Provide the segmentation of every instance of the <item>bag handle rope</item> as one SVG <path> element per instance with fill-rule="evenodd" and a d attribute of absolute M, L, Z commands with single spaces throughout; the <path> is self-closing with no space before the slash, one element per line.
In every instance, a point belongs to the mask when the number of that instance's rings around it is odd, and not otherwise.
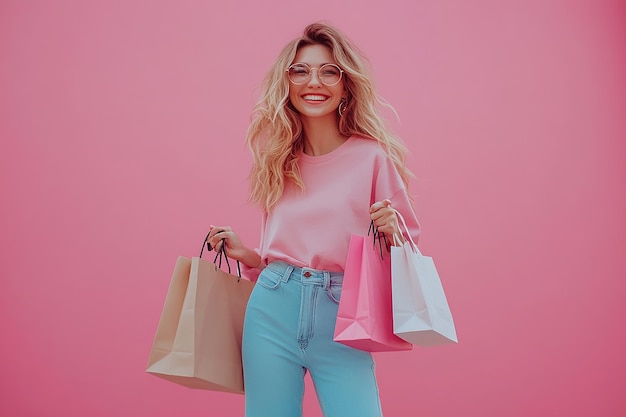
<path fill-rule="evenodd" d="M 226 239 L 222 239 L 222 244 L 220 248 L 217 252 L 213 262 L 217 268 L 221 268 L 223 257 L 225 259 L 229 275 L 231 272 L 231 268 L 228 257 L 226 251 Z M 205 246 L 209 252 L 213 249 L 208 240 L 210 232 L 205 238 L 201 248 L 200 255 L 201 259 Z M 241 275 L 240 263 L 237 259 L 236 264 L 237 262 L 238 282 L 239 282 L 242 276 Z"/>

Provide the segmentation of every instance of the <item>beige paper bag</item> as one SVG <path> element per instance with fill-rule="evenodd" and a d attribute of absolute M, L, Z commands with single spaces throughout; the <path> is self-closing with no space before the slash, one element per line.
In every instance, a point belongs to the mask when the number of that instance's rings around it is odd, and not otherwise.
<path fill-rule="evenodd" d="M 238 393 L 244 392 L 241 352 L 242 331 L 246 305 L 254 283 L 223 271 L 213 263 L 198 257 L 191 258 L 179 257 L 176 263 L 148 363 L 147 372 L 173 382 L 192 388 Z"/>

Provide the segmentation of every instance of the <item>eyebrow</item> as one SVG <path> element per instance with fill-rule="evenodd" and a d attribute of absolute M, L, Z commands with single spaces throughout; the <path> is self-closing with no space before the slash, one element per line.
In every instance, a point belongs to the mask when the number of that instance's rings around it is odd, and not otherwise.
<path fill-rule="evenodd" d="M 313 67 L 313 65 L 311 63 L 302 61 L 299 61 L 295 62 L 291 65 L 296 64 L 305 64 L 311 67 Z M 330 64 L 333 65 L 338 65 L 338 64 L 331 62 L 326 62 L 319 64 L 319 67 Z"/>

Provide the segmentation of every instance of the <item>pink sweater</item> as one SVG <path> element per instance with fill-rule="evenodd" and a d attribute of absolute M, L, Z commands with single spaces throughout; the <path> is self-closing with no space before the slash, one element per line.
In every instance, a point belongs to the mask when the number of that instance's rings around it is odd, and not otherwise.
<path fill-rule="evenodd" d="M 392 162 L 375 141 L 353 135 L 339 147 L 327 154 L 320 156 L 301 155 L 298 161 L 305 187 L 304 192 L 290 182 L 286 184 L 283 196 L 273 210 L 263 217 L 260 246 L 257 250 L 264 266 L 279 259 L 297 266 L 337 272 L 343 272 L 351 234 L 367 235 L 370 222 L 369 208 L 374 202 L 389 199 L 393 207 L 404 216 L 413 239 L 417 241 L 420 229 L 404 185 Z M 244 268 L 247 279 L 256 280 L 260 270 Z"/>

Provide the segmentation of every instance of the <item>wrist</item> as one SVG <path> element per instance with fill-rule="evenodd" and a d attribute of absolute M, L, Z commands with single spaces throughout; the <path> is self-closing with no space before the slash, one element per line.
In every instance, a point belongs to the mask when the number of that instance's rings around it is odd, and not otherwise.
<path fill-rule="evenodd" d="M 255 251 L 248 249 L 247 249 L 245 254 L 241 261 L 243 263 L 248 267 L 251 268 L 259 268 L 261 265 L 261 258 Z"/>

